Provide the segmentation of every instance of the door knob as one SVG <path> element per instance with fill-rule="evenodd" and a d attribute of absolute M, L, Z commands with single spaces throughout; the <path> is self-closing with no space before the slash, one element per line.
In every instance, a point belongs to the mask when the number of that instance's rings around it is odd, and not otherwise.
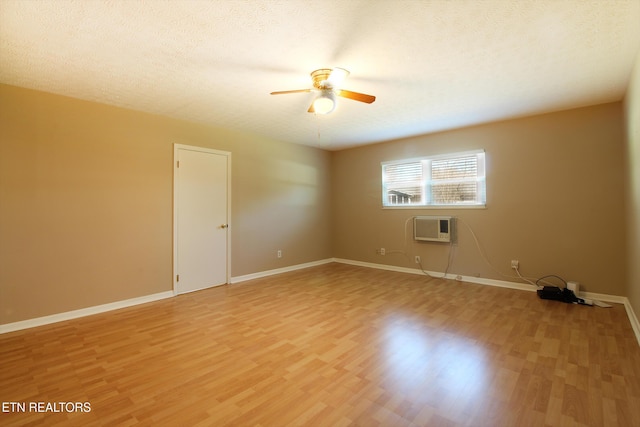
<path fill-rule="evenodd" d="M 219 227 L 224 229 L 227 228 L 228 228 L 228 224 L 223 224 Z"/>

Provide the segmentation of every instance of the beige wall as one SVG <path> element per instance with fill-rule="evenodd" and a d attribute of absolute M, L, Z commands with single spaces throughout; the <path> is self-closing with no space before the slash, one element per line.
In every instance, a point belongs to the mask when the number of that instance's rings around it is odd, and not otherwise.
<path fill-rule="evenodd" d="M 636 57 L 635 65 L 627 94 L 625 98 L 625 103 L 627 138 L 627 154 L 629 175 L 628 179 L 627 210 L 629 242 L 628 247 L 628 288 L 626 292 L 636 316 L 640 316 L 640 52 Z"/>
<path fill-rule="evenodd" d="M 225 150 L 232 152 L 232 277 L 328 258 L 332 255 L 329 232 L 330 178 L 330 154 L 322 150 L 278 142 L 258 137 L 9 86 L 0 85 L 0 324 L 8 323 L 172 290 L 172 250 L 173 144 L 177 143 Z M 276 259 L 277 249 L 283 250 L 283 259 Z"/>
<path fill-rule="evenodd" d="M 523 275 L 535 277 L 552 274 L 581 283 L 582 290 L 624 296 L 626 270 L 624 191 L 624 128 L 621 102 L 489 124 L 362 147 L 332 153 L 332 172 L 334 257 L 414 268 L 414 255 L 420 255 L 426 270 L 443 272 L 447 264 L 448 246 L 434 243 L 413 243 L 411 223 L 407 226 L 408 239 L 404 239 L 405 221 L 415 215 L 451 214 L 460 218 L 474 230 L 484 251 L 492 264 L 504 275 L 511 276 L 510 259 L 519 259 Z M 381 161 L 485 148 L 487 167 L 487 209 L 433 210 L 381 209 Z M 496 272 L 483 261 L 468 228 L 459 223 L 458 243 L 449 273 L 495 279 L 514 280 Z M 387 255 L 377 255 L 375 249 L 385 247 Z"/>
<path fill-rule="evenodd" d="M 448 246 L 418 243 L 404 237 L 406 219 L 419 214 L 454 214 L 472 227 L 492 264 L 510 277 L 510 259 L 519 258 L 523 274 L 536 277 L 550 273 L 581 282 L 585 291 L 629 296 L 637 313 L 640 300 L 638 280 L 638 238 L 627 248 L 625 215 L 638 234 L 638 128 L 628 124 L 629 142 L 625 147 L 623 104 L 615 103 L 489 124 L 335 152 L 278 142 L 254 136 L 14 87 L 0 85 L 0 324 L 7 323 L 172 290 L 172 159 L 174 142 L 232 151 L 232 277 L 333 257 L 414 268 L 413 255 L 420 255 L 427 270 L 444 271 Z M 483 148 L 487 154 L 487 208 L 478 210 L 381 210 L 380 161 Z M 512 281 L 484 263 L 468 229 L 461 224 L 451 273 Z M 627 116 L 638 117 L 638 70 L 636 66 L 635 88 L 626 102 Z M 632 150 L 633 187 L 625 192 L 625 148 Z M 630 193 L 634 202 L 625 213 L 625 197 Z M 375 248 L 385 247 L 389 255 L 376 255 Z M 274 256 L 277 249 L 284 251 L 282 260 Z"/>

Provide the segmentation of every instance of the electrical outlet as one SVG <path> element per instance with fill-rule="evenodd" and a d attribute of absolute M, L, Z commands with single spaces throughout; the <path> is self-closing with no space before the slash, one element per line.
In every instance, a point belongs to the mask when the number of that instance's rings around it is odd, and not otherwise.
<path fill-rule="evenodd" d="M 421 259 L 420 256 L 415 256 L 415 263 L 419 264 L 421 263 Z"/>
<path fill-rule="evenodd" d="M 281 250 L 277 250 L 277 258 L 282 258 L 282 252 Z"/>
<path fill-rule="evenodd" d="M 380 253 L 381 255 L 385 255 L 386 251 L 385 248 L 380 248 Z"/>
<path fill-rule="evenodd" d="M 511 268 L 514 269 L 518 269 L 519 267 L 519 260 L 511 260 Z"/>

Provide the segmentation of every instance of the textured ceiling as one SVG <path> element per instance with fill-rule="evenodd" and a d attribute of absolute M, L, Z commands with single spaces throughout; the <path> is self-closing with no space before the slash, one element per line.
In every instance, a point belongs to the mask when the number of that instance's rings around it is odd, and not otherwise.
<path fill-rule="evenodd" d="M 331 150 L 502 119 L 622 100 L 640 44 L 640 0 L 572 0 L 510 1 L 292 0 L 215 1 L 183 0 L 0 0 L 0 82 L 263 135 L 274 139 L 315 146 Z M 311 88 L 310 71 L 335 65 L 352 71 L 343 88 L 377 96 L 371 105 L 340 98 L 338 108 L 327 117 L 306 113 L 314 94 L 306 93 L 271 96 L 270 91 Z"/>

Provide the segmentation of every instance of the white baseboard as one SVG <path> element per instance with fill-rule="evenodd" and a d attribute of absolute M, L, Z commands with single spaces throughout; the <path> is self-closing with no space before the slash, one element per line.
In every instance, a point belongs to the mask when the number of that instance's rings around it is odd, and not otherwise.
<path fill-rule="evenodd" d="M 133 306 L 176 296 L 173 290 L 154 294 L 106 304 L 40 317 L 12 323 L 0 324 L 0 334 L 12 332 L 74 319 L 91 315 Z M 287 267 L 231 278 L 229 283 L 236 283 L 248 280 L 306 268 L 333 262 L 333 259 L 321 260 Z"/>
<path fill-rule="evenodd" d="M 144 296 L 100 305 L 42 317 L 0 325 L 0 334 L 31 328 L 50 324 L 82 317 L 114 310 L 133 306 L 172 297 L 174 296 L 173 290 L 159 293 Z"/>
<path fill-rule="evenodd" d="M 333 258 L 327 259 L 289 266 L 281 268 L 259 272 L 230 278 L 230 284 L 239 283 L 245 281 L 269 276 L 282 273 L 299 270 L 302 269 L 317 266 L 334 262 Z"/>
<path fill-rule="evenodd" d="M 428 275 L 472 283 L 522 290 L 529 291 L 536 291 L 535 287 L 529 284 L 489 279 L 481 278 L 473 276 L 463 276 L 452 274 L 447 274 L 445 278 L 442 272 L 437 272 L 427 271 Z M 640 323 L 633 310 L 627 297 L 587 292 L 581 292 L 579 297 L 606 302 L 623 304 L 626 311 L 634 333 L 639 345 L 640 345 Z M 335 262 L 378 269 L 415 274 L 425 275 L 422 270 L 417 269 L 357 261 L 338 258 L 334 258 Z"/>
<path fill-rule="evenodd" d="M 421 275 L 425 275 L 425 272 L 434 277 L 463 281 L 464 282 L 480 284 L 508 288 L 529 291 L 536 291 L 535 287 L 529 284 L 512 282 L 499 280 L 482 278 L 473 276 L 468 276 L 453 274 L 447 274 L 445 277 L 443 272 L 425 271 L 418 269 L 379 264 L 357 261 L 335 258 L 335 262 L 353 265 L 386 270 Z"/>
<path fill-rule="evenodd" d="M 0 324 L 0 334 L 41 326 L 118 309 L 155 301 L 176 296 L 172 290 L 159 293 L 125 300 L 52 315 L 6 324 Z M 321 260 L 234 277 L 229 280 L 231 284 L 321 265 L 333 262 L 378 269 L 414 274 L 425 275 L 423 271 L 419 269 L 393 266 L 338 258 L 330 258 Z M 528 291 L 536 291 L 535 287 L 529 284 L 451 274 L 444 276 L 442 272 L 426 271 L 432 276 L 478 284 Z M 640 346 L 640 324 L 627 297 L 586 292 L 579 295 L 582 297 L 607 302 L 623 304 L 637 340 Z"/>

